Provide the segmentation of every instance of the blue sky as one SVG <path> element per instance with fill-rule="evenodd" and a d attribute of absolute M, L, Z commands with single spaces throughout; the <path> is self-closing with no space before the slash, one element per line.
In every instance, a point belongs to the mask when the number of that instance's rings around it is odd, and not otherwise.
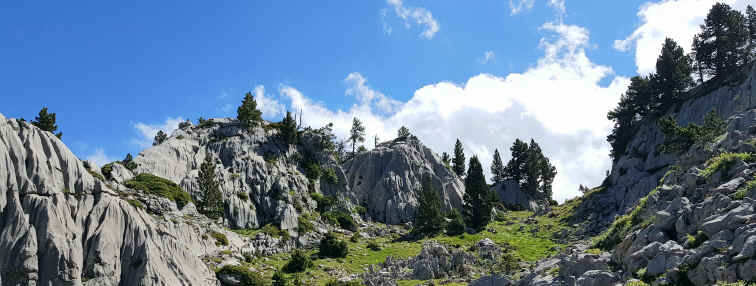
<path fill-rule="evenodd" d="M 385 1 L 80 1 L 5 1 L 0 4 L 0 114 L 32 120 L 43 105 L 56 113 L 63 140 L 77 156 L 103 162 L 122 158 L 128 152 L 139 153 L 157 129 L 171 130 L 180 119 L 234 116 L 236 107 L 246 91 L 257 92 L 266 119 L 279 120 L 283 109 L 303 109 L 306 121 L 316 127 L 327 122 L 336 122 L 338 133 L 343 135 L 353 115 L 363 118 L 370 133 L 388 140 L 399 126 L 406 125 L 437 152 L 450 151 L 456 137 L 461 137 L 469 154 L 479 154 L 486 165 L 494 149 L 507 150 L 514 138 L 536 138 L 561 166 L 555 193 L 560 201 L 577 193 L 577 184 L 597 185 L 609 165 L 604 137 L 609 125 L 603 117 L 625 88 L 628 77 L 647 71 L 660 47 L 660 32 L 686 44 L 713 1 L 679 0 L 666 2 L 526 0 L 466 1 L 389 0 Z M 569 103 L 586 101 L 578 110 Z M 732 1 L 736 7 L 744 6 L 745 0 Z"/>

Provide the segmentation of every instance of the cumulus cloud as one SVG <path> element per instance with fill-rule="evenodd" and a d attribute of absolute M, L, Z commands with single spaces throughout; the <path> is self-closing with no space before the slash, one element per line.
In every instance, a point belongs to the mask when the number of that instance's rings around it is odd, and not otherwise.
<path fill-rule="evenodd" d="M 493 61 L 495 58 L 495 54 L 493 51 L 489 50 L 490 51 L 485 51 L 481 59 L 478 61 L 484 64 Z"/>
<path fill-rule="evenodd" d="M 93 162 L 99 166 L 102 166 L 110 162 L 116 161 L 117 159 L 113 157 L 106 155 L 104 149 L 100 148 L 96 148 L 94 152 L 86 157 L 85 159 L 89 161 Z"/>
<path fill-rule="evenodd" d="M 436 20 L 433 17 L 431 12 L 425 8 L 421 7 L 414 7 L 404 6 L 403 1 L 401 0 L 387 0 L 387 3 L 392 6 L 396 16 L 400 18 L 404 21 L 405 27 L 409 29 L 414 24 L 425 27 L 420 36 L 427 39 L 432 39 L 439 30 L 440 26 Z M 390 27 L 387 28 L 386 22 L 384 20 L 384 29 L 388 34 L 392 33 Z M 383 12 L 383 16 L 385 20 L 385 12 Z"/>
<path fill-rule="evenodd" d="M 395 108 L 401 104 L 399 101 L 389 98 L 380 92 L 372 89 L 366 85 L 367 80 L 359 72 L 351 72 L 344 80 L 347 85 L 347 88 L 345 94 L 349 96 L 353 95 L 357 98 L 360 104 L 366 106 L 375 106 L 380 112 L 391 113 Z"/>
<path fill-rule="evenodd" d="M 254 90 L 255 100 L 256 100 L 258 109 L 262 112 L 264 116 L 269 117 L 276 117 L 283 114 L 285 107 L 281 104 L 274 98 L 270 96 L 266 96 L 265 89 L 263 85 L 257 85 Z"/>
<path fill-rule="evenodd" d="M 163 123 L 153 124 L 148 124 L 141 122 L 134 123 L 133 126 L 136 130 L 139 137 L 131 139 L 131 143 L 143 148 L 151 146 L 154 140 L 155 135 L 161 130 L 167 134 L 171 134 L 174 130 L 178 128 L 179 123 L 186 121 L 181 117 L 168 117 Z"/>
<path fill-rule="evenodd" d="M 641 74 L 648 74 L 655 71 L 655 62 L 665 38 L 672 38 L 688 52 L 691 50 L 693 36 L 700 31 L 700 26 L 703 22 L 709 10 L 715 3 L 720 2 L 726 3 L 739 10 L 744 11 L 748 0 L 669 0 L 658 2 L 650 2 L 641 6 L 637 14 L 640 20 L 640 26 L 626 38 L 614 41 L 613 47 L 620 51 L 628 51 L 634 47 L 637 72 Z"/>
<path fill-rule="evenodd" d="M 394 138 L 399 127 L 406 126 L 427 145 L 437 152 L 450 152 L 456 139 L 461 139 L 468 156 L 478 155 L 487 171 L 492 160 L 493 149 L 498 148 L 507 161 L 508 150 L 515 138 L 535 139 L 557 167 L 559 173 L 555 180 L 555 198 L 560 201 L 578 195 L 578 184 L 598 185 L 604 177 L 604 172 L 610 168 L 609 149 L 605 140 L 612 123 L 606 119 L 606 111 L 615 106 L 629 79 L 614 75 L 611 68 L 591 62 L 585 51 L 590 45 L 588 31 L 581 27 L 548 22 L 540 28 L 545 37 L 537 44 L 544 54 L 535 65 L 521 73 L 513 73 L 503 76 L 479 74 L 462 83 L 442 82 L 420 87 L 407 102 L 397 103 L 392 112 L 384 113 L 377 99 L 388 97 L 366 85 L 367 79 L 357 72 L 346 76 L 347 94 L 355 96 L 356 103 L 345 110 L 333 110 L 306 96 L 294 87 L 286 85 L 279 86 L 280 99 L 295 109 L 303 111 L 303 121 L 308 125 L 319 127 L 331 122 L 338 137 L 347 138 L 353 117 L 359 117 L 366 126 L 368 138 L 374 135 L 384 139 Z M 607 86 L 599 85 L 608 76 L 611 80 Z"/>

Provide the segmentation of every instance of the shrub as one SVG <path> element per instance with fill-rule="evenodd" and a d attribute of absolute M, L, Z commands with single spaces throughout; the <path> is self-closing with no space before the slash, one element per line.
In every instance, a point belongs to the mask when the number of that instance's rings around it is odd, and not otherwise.
<path fill-rule="evenodd" d="M 305 234 L 314 231 L 315 227 L 311 221 L 309 216 L 304 215 L 300 215 L 298 218 L 298 224 L 297 228 L 299 233 L 301 234 Z"/>
<path fill-rule="evenodd" d="M 297 249 L 291 253 L 291 258 L 287 264 L 283 266 L 283 271 L 290 273 L 296 273 L 305 271 L 307 268 L 312 267 L 313 263 L 310 258 L 304 251 Z"/>
<path fill-rule="evenodd" d="M 684 244 L 686 248 L 696 248 L 702 244 L 708 239 L 707 235 L 703 232 L 699 230 L 695 235 L 689 234 L 686 235 L 686 241 Z"/>
<path fill-rule="evenodd" d="M 355 206 L 355 211 L 361 216 L 366 216 L 367 212 L 367 211 L 366 207 L 362 206 Z"/>
<path fill-rule="evenodd" d="M 273 274 L 272 279 L 272 285 L 275 286 L 286 286 L 288 285 L 288 281 L 284 274 L 280 271 L 277 271 Z"/>
<path fill-rule="evenodd" d="M 328 183 L 335 185 L 339 183 L 339 182 L 338 178 L 333 168 L 325 168 L 323 172 L 323 175 Z"/>
<path fill-rule="evenodd" d="M 105 164 L 102 168 L 101 166 L 101 172 L 108 180 L 112 180 L 112 176 L 113 162 Z"/>
<path fill-rule="evenodd" d="M 346 257 L 348 253 L 348 247 L 347 243 L 337 238 L 334 233 L 330 232 L 321 240 L 319 247 L 319 255 L 322 257 L 329 257 L 333 258 Z"/>
<path fill-rule="evenodd" d="M 374 241 L 369 241 L 371 242 L 368 242 L 367 248 L 374 251 L 380 251 L 381 249 L 381 245 Z"/>
<path fill-rule="evenodd" d="M 321 176 L 322 171 L 321 170 L 320 165 L 312 161 L 307 163 L 305 166 L 305 173 L 306 177 L 312 181 L 317 181 Z"/>
<path fill-rule="evenodd" d="M 317 203 L 317 209 L 316 209 L 320 214 L 327 212 L 335 203 L 336 199 L 332 196 L 323 195 L 316 193 L 311 193 L 310 195 L 312 199 L 316 201 Z"/>
<path fill-rule="evenodd" d="M 356 232 L 350 237 L 350 241 L 354 243 L 355 243 L 359 242 L 360 238 L 360 234 L 358 230 L 357 232 Z"/>
<path fill-rule="evenodd" d="M 220 275 L 228 275 L 235 276 L 240 278 L 241 285 L 246 286 L 264 286 L 265 283 L 262 277 L 258 274 L 240 265 L 227 265 L 222 268 L 215 274 Z"/>
<path fill-rule="evenodd" d="M 357 286 L 364 285 L 358 281 L 341 281 L 333 280 L 326 283 L 325 286 Z"/>
<path fill-rule="evenodd" d="M 165 197 L 175 201 L 180 210 L 183 206 L 192 201 L 191 196 L 179 186 L 171 181 L 151 174 L 143 173 L 127 181 L 123 184 L 129 188 L 146 192 L 146 193 Z"/>
<path fill-rule="evenodd" d="M 749 153 L 736 153 L 724 152 L 708 160 L 706 164 L 708 166 L 700 173 L 704 177 L 708 177 L 718 171 L 723 171 L 726 173 L 729 169 L 737 160 L 741 160 L 750 163 L 754 161 L 754 156 Z"/>
<path fill-rule="evenodd" d="M 249 199 L 249 197 L 247 193 L 242 192 L 237 194 L 237 197 L 243 201 L 248 201 Z"/>
<path fill-rule="evenodd" d="M 215 245 L 216 244 L 218 246 L 225 246 L 229 244 L 229 242 L 225 234 L 219 232 L 213 231 L 210 234 L 210 236 L 214 238 L 216 241 Z"/>
<path fill-rule="evenodd" d="M 267 224 L 261 228 L 262 232 L 267 234 L 273 237 L 280 238 L 287 240 L 289 239 L 289 235 L 288 231 L 284 230 L 282 230 L 278 227 L 272 224 Z"/>
<path fill-rule="evenodd" d="M 448 224 L 446 230 L 446 234 L 450 236 L 454 236 L 456 235 L 463 234 L 465 230 L 465 225 L 464 220 L 461 214 L 457 210 L 453 210 L 451 214 L 451 220 Z"/>
<path fill-rule="evenodd" d="M 704 117 L 704 125 L 690 124 L 686 127 L 678 126 L 676 121 L 670 117 L 666 117 L 659 119 L 659 123 L 661 130 L 664 134 L 665 138 L 664 142 L 661 146 L 661 151 L 665 153 L 678 153 L 686 151 L 694 144 L 708 144 L 714 142 L 717 137 L 725 133 L 726 129 L 726 123 L 717 115 L 716 111 L 713 110 Z"/>
<path fill-rule="evenodd" d="M 325 220 L 329 223 L 333 225 L 338 225 L 340 228 L 352 231 L 357 231 L 358 227 L 351 216 L 351 215 L 341 211 L 329 211 L 322 215 Z"/>

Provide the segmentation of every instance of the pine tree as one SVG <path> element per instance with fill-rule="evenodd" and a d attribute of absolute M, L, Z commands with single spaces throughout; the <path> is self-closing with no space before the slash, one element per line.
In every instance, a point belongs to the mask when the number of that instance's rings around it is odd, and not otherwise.
<path fill-rule="evenodd" d="M 682 95 L 687 89 L 693 85 L 693 81 L 691 74 L 693 71 L 692 64 L 692 60 L 676 42 L 670 38 L 666 38 L 659 56 L 656 62 L 656 76 L 653 77 L 655 86 L 659 91 L 660 96 L 659 101 L 659 112 L 664 112 L 671 105 L 681 100 Z"/>
<path fill-rule="evenodd" d="M 656 110 L 656 106 L 655 93 L 651 84 L 655 76 L 645 77 L 636 76 L 631 78 L 631 82 L 626 93 L 621 96 L 620 101 L 617 106 L 606 115 L 608 119 L 614 121 L 614 126 L 607 139 L 611 146 L 610 156 L 616 160 L 624 153 L 626 146 L 635 134 L 636 127 L 639 117 L 647 116 Z"/>
<path fill-rule="evenodd" d="M 352 143 L 353 151 L 352 153 L 355 154 L 358 141 L 360 143 L 361 143 L 365 141 L 365 128 L 361 121 L 358 118 L 354 117 L 353 119 L 353 123 L 352 127 L 350 131 L 350 135 L 349 139 Z"/>
<path fill-rule="evenodd" d="M 499 153 L 498 149 L 495 149 L 493 160 L 491 167 L 491 172 L 493 175 L 493 181 L 495 182 L 499 182 L 504 180 L 505 173 L 504 170 L 504 166 Z"/>
<path fill-rule="evenodd" d="M 129 153 L 127 153 L 127 154 L 123 160 L 122 159 L 121 164 L 130 170 L 133 170 L 137 168 L 137 163 L 133 161 L 133 158 L 131 154 Z"/>
<path fill-rule="evenodd" d="M 746 21 L 748 30 L 749 38 L 747 50 L 747 59 L 749 63 L 754 61 L 754 58 L 756 58 L 756 10 L 749 4 L 746 9 Z"/>
<path fill-rule="evenodd" d="M 43 107 L 39 112 L 37 117 L 31 123 L 35 126 L 44 131 L 47 131 L 53 133 L 59 128 L 56 124 L 56 113 L 48 113 L 48 107 Z M 60 139 L 62 136 L 62 132 L 59 132 L 55 135 Z"/>
<path fill-rule="evenodd" d="M 262 121 L 261 117 L 262 113 L 261 111 L 257 109 L 257 104 L 254 98 L 250 92 L 247 92 L 242 102 L 242 105 L 238 107 L 237 112 L 237 118 L 243 125 L 247 127 L 251 127 L 255 123 Z"/>
<path fill-rule="evenodd" d="M 491 220 L 491 212 L 493 205 L 489 188 L 486 182 L 480 162 L 476 156 L 472 156 L 470 160 L 467 175 L 465 179 L 464 210 L 465 221 L 466 225 L 478 231 L 482 230 Z"/>
<path fill-rule="evenodd" d="M 745 17 L 739 11 L 732 9 L 729 5 L 722 3 L 716 3 L 709 11 L 703 25 L 701 26 L 702 30 L 697 36 L 698 41 L 695 41 L 694 49 L 696 54 L 696 58 L 703 67 L 704 72 L 709 75 L 718 76 L 730 73 L 736 69 L 746 61 L 748 34 Z"/>
<path fill-rule="evenodd" d="M 516 181 L 520 184 L 522 184 L 523 175 L 523 171 L 527 160 L 527 153 L 528 147 L 527 143 L 523 142 L 518 137 L 510 148 L 511 154 L 511 159 L 504 168 L 504 178 Z"/>
<path fill-rule="evenodd" d="M 554 166 L 550 164 L 548 158 L 543 155 L 540 147 L 532 138 L 527 150 L 525 168 L 523 171 L 523 182 L 520 186 L 523 191 L 543 200 L 544 201 L 551 199 L 552 191 L 552 183 L 557 171 Z"/>
<path fill-rule="evenodd" d="M 215 163 L 209 153 L 208 153 L 200 167 L 198 181 L 199 189 L 203 196 L 202 200 L 200 202 L 200 211 L 208 217 L 212 219 L 217 219 L 223 215 L 223 205 L 222 196 L 216 176 L 215 171 Z"/>
<path fill-rule="evenodd" d="M 457 139 L 455 144 L 453 157 L 452 161 L 453 165 L 453 171 L 459 176 L 464 176 L 465 174 L 465 156 L 462 144 L 459 139 Z"/>
<path fill-rule="evenodd" d="M 408 138 L 406 137 L 410 136 L 410 132 L 409 129 L 404 126 L 400 126 L 402 127 L 398 130 L 398 138 L 403 139 Z"/>
<path fill-rule="evenodd" d="M 296 122 L 289 111 L 287 111 L 286 115 L 283 119 L 280 124 L 280 131 L 279 135 L 285 144 L 289 145 L 296 144 L 298 135 Z"/>
<path fill-rule="evenodd" d="M 433 188 L 430 176 L 425 176 L 422 182 L 422 188 L 420 194 L 418 208 L 418 212 L 415 218 L 413 233 L 414 232 L 421 234 L 436 234 L 442 230 L 444 226 L 444 221 L 441 209 L 442 208 L 441 201 L 435 189 Z"/>
<path fill-rule="evenodd" d="M 156 135 L 155 135 L 153 143 L 153 146 L 161 144 L 167 139 L 167 137 L 166 133 L 161 130 L 160 129 Z"/>
<path fill-rule="evenodd" d="M 450 156 L 447 152 L 443 152 L 441 158 L 442 163 L 448 168 L 451 168 L 451 160 Z"/>

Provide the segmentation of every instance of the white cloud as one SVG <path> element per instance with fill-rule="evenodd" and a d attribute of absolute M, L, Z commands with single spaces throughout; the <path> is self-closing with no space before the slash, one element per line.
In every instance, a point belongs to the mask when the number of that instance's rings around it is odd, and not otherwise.
<path fill-rule="evenodd" d="M 257 105 L 258 109 L 264 114 L 262 115 L 269 118 L 276 117 L 283 114 L 286 108 L 275 99 L 265 95 L 265 89 L 263 85 L 257 85 L 254 90 L 255 98 Z"/>
<path fill-rule="evenodd" d="M 86 157 L 85 159 L 89 161 L 93 162 L 99 166 L 102 166 L 110 162 L 116 161 L 117 159 L 113 157 L 106 155 L 104 149 L 100 148 L 96 148 L 94 152 Z"/>
<path fill-rule="evenodd" d="M 345 92 L 346 95 L 355 95 L 361 105 L 370 106 L 374 106 L 378 108 L 378 110 L 387 113 L 392 112 L 395 108 L 401 104 L 399 101 L 389 98 L 380 92 L 369 88 L 366 84 L 366 80 L 360 73 L 354 72 L 349 74 L 344 80 L 347 85 L 347 88 Z"/>
<path fill-rule="evenodd" d="M 477 154 L 488 171 L 494 148 L 498 148 L 507 160 L 509 147 L 516 137 L 525 140 L 534 138 L 557 167 L 559 174 L 555 181 L 555 198 L 560 201 L 580 194 L 577 190 L 579 184 L 598 185 L 604 177 L 604 171 L 610 168 L 609 149 L 605 140 L 612 123 L 606 119 L 606 112 L 614 106 L 628 83 L 628 79 L 613 75 L 611 68 L 592 63 L 584 51 L 590 46 L 588 30 L 580 27 L 548 22 L 540 28 L 546 35 L 539 44 L 544 56 L 532 67 L 521 73 L 513 73 L 502 77 L 489 74 L 479 74 L 462 83 L 442 82 L 421 87 L 415 91 L 411 99 L 397 106 L 391 114 L 376 113 L 375 99 L 379 93 L 366 86 L 364 77 L 358 73 L 350 73 L 345 80 L 348 84 L 347 94 L 355 94 L 357 104 L 352 105 L 348 110 L 333 110 L 307 97 L 294 87 L 282 85 L 278 91 L 291 107 L 303 111 L 303 121 L 315 128 L 333 122 L 336 135 L 346 139 L 353 117 L 358 117 L 365 123 L 369 139 L 376 134 L 385 140 L 395 137 L 397 128 L 405 125 L 427 145 L 437 152 L 451 151 L 456 138 L 461 138 L 468 157 Z M 613 77 L 609 86 L 602 86 L 598 83 L 608 77 Z M 366 147 L 373 147 L 366 141 Z"/>
<path fill-rule="evenodd" d="M 482 58 L 478 60 L 480 61 L 479 62 L 484 64 L 494 60 L 495 58 L 495 54 L 493 51 L 489 50 L 487 51 L 485 51 Z"/>
<path fill-rule="evenodd" d="M 532 9 L 534 5 L 535 1 L 536 0 L 517 0 L 516 4 L 514 0 L 511 0 L 509 1 L 510 7 L 510 15 L 514 15 L 518 14 L 523 11 L 528 11 Z"/>
<path fill-rule="evenodd" d="M 174 130 L 178 128 L 179 123 L 186 121 L 181 117 L 171 118 L 173 117 L 168 117 L 163 123 L 157 124 L 147 124 L 140 122 L 135 123 L 133 126 L 137 131 L 139 137 L 131 139 L 131 143 L 144 148 L 151 146 L 154 140 L 155 135 L 161 130 L 167 134 L 171 134 Z"/>
<path fill-rule="evenodd" d="M 402 0 L 387 0 L 387 3 L 392 6 L 397 17 L 401 18 L 404 22 L 406 28 L 410 28 L 413 22 L 420 26 L 424 26 L 424 29 L 420 36 L 427 39 L 432 39 L 439 30 L 440 26 L 437 21 L 433 18 L 432 13 L 428 10 L 422 7 L 405 7 Z M 384 31 L 390 34 L 391 30 L 384 20 Z"/>
<path fill-rule="evenodd" d="M 637 15 L 640 19 L 641 24 L 632 34 L 625 38 L 614 42 L 614 48 L 620 51 L 627 51 L 635 46 L 635 60 L 638 74 L 648 74 L 655 71 L 655 63 L 665 38 L 672 38 L 688 52 L 690 52 L 693 36 L 700 31 L 699 27 L 703 22 L 710 8 L 717 2 L 727 3 L 736 9 L 744 11 L 748 0 L 669 0 L 665 1 L 644 3 L 640 8 Z"/>

